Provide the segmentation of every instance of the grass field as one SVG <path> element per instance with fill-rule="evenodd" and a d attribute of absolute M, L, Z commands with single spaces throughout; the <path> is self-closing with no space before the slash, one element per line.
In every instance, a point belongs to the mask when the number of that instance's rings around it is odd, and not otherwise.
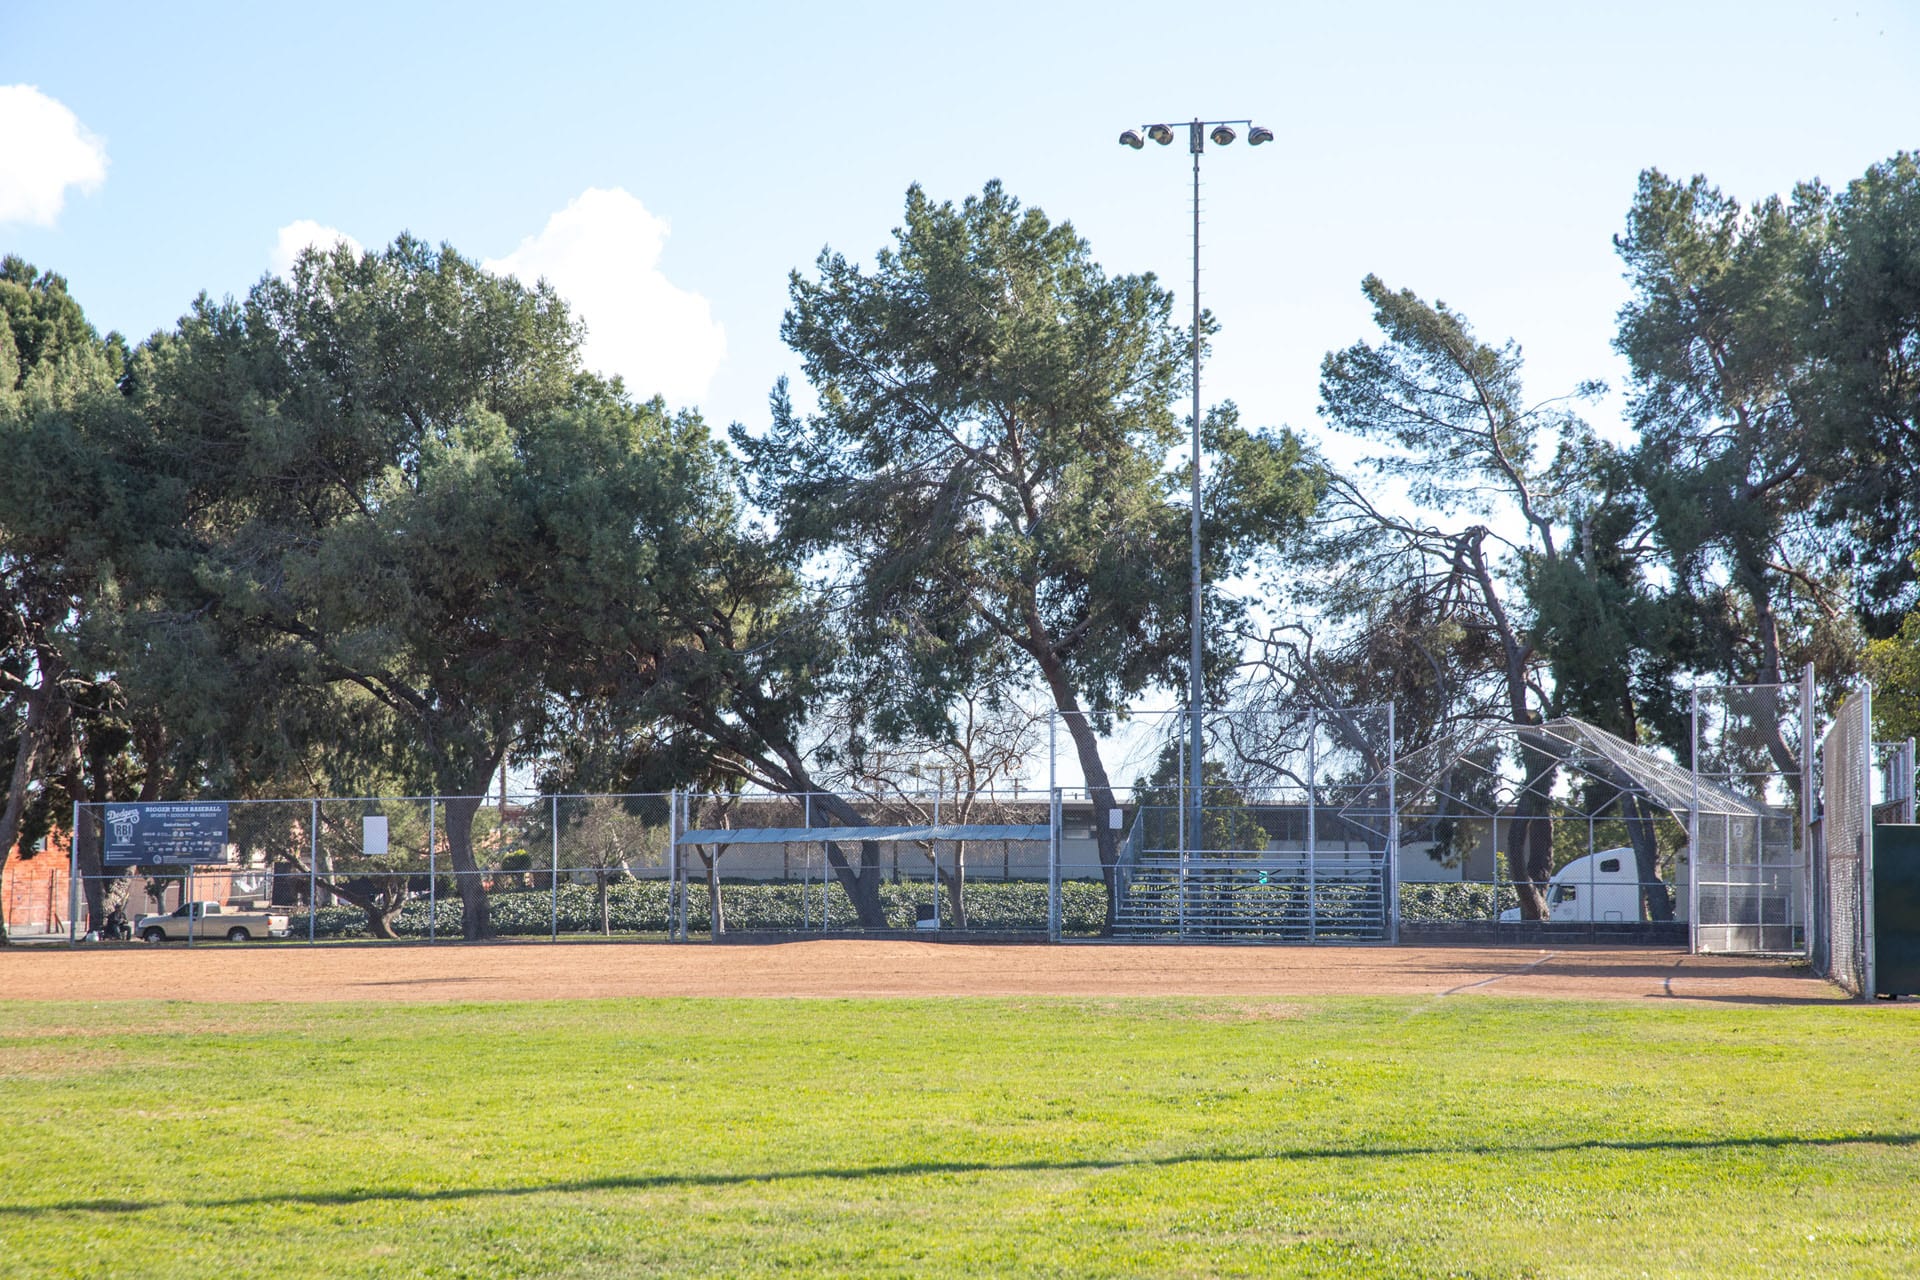
<path fill-rule="evenodd" d="M 782 1275 L 1905 1276 L 1920 1258 L 1920 1023 L 1903 1009 L 1460 998 L 624 1000 L 472 1005 L 2 1004 L 0 1016 L 0 1275 Z"/>

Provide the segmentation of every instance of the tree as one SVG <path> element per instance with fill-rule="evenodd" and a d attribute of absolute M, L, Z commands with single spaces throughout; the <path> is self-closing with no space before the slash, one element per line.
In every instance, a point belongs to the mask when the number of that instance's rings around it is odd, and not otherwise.
<path fill-rule="evenodd" d="M 1778 685 L 1807 660 L 1838 682 L 1853 670 L 1857 646 L 1841 555 L 1846 543 L 1822 525 L 1824 450 L 1815 422 L 1815 317 L 1806 274 L 1826 248 L 1825 197 L 1814 187 L 1745 207 L 1698 176 L 1684 185 L 1651 169 L 1642 175 L 1624 234 L 1616 238 L 1634 294 L 1621 313 L 1616 345 L 1632 366 L 1632 413 L 1640 436 L 1634 464 L 1673 583 L 1673 597 L 1699 635 L 1698 666 L 1732 683 Z M 1797 779 L 1800 762 L 1776 716 L 1761 726 L 1772 768 Z"/>
<path fill-rule="evenodd" d="M 635 866 L 659 867 L 665 865 L 668 839 L 667 803 L 664 797 L 597 796 L 563 802 L 562 866 L 585 869 L 593 876 L 597 912 L 603 936 L 611 934 L 609 886 L 627 879 Z"/>
<path fill-rule="evenodd" d="M 155 493 L 127 490 L 119 481 L 121 454 L 140 431 L 120 386 L 127 351 L 117 334 L 99 337 L 60 277 L 8 256 L 0 261 L 0 455 L 8 460 L 0 472 L 0 669 L 0 764 L 8 785 L 0 813 L 0 879 L 13 847 L 46 831 L 70 801 L 103 798 L 106 773 L 127 771 L 129 753 L 155 743 L 154 721 L 128 722 L 122 688 L 110 668 L 91 666 L 80 640 L 90 601 L 111 578 L 116 554 L 140 528 L 151 530 L 164 512 Z M 96 850 L 81 842 L 82 864 L 94 916 L 101 908 Z M 158 783 L 149 759 L 144 786 Z"/>
<path fill-rule="evenodd" d="M 1114 795 L 1097 739 L 1115 713 L 1150 687 L 1182 683 L 1186 645 L 1187 538 L 1182 475 L 1169 467 L 1183 433 L 1173 408 L 1182 390 L 1188 337 L 1172 323 L 1171 296 L 1149 276 L 1107 276 L 1070 226 L 1023 207 L 995 182 L 957 207 L 909 190 L 903 224 L 870 273 L 828 249 L 810 278 L 794 273 L 782 336 L 802 358 L 820 408 L 802 419 L 777 395 L 771 431 L 759 438 L 737 431 L 761 502 L 785 538 L 836 570 L 851 646 L 877 645 L 894 654 L 887 681 L 870 690 L 877 724 L 929 727 L 996 662 L 1012 662 L 1039 684 L 1065 724 L 1096 807 L 1112 808 Z M 1295 437 L 1249 432 L 1226 405 L 1202 424 L 1214 463 L 1203 505 L 1206 578 L 1215 585 L 1236 575 L 1256 553 L 1293 534 L 1319 495 L 1319 471 Z M 1208 597 L 1210 653 L 1223 671 L 1232 661 L 1224 643 L 1241 606 L 1216 588 Z M 1100 857 L 1111 881 L 1118 840 L 1100 825 Z"/>
<path fill-rule="evenodd" d="M 1398 515 L 1348 481 L 1335 482 L 1332 513 L 1315 554 L 1333 570 L 1315 598 L 1335 619 L 1405 616 L 1414 626 L 1407 639 L 1429 655 L 1427 666 L 1438 684 L 1445 685 L 1458 660 L 1440 660 L 1430 636 L 1456 655 L 1477 654 L 1486 665 L 1465 668 L 1439 705 L 1450 720 L 1496 716 L 1519 728 L 1515 756 L 1524 781 L 1510 828 L 1508 863 L 1526 919 L 1546 918 L 1545 889 L 1552 870 L 1550 795 L 1558 761 L 1524 730 L 1548 716 L 1553 696 L 1525 582 L 1555 575 L 1569 554 L 1565 527 L 1582 507 L 1595 444 L 1586 425 L 1562 401 L 1530 402 L 1523 391 L 1521 351 L 1511 340 L 1498 348 L 1481 342 L 1460 314 L 1369 276 L 1362 284 L 1386 340 L 1378 346 L 1363 342 L 1327 356 L 1321 368 L 1322 415 L 1335 427 L 1390 448 L 1367 462 L 1376 475 L 1403 483 L 1417 511 Z M 1442 526 L 1423 513 L 1477 521 Z"/>
<path fill-rule="evenodd" d="M 1887 742 L 1920 737 L 1920 612 L 1908 614 L 1898 633 L 1868 645 L 1863 662 L 1865 673 L 1874 684 L 1873 710 L 1876 722 L 1876 737 Z"/>
<path fill-rule="evenodd" d="M 878 744 L 866 744 L 860 707 L 842 708 L 842 723 L 836 726 L 845 746 L 825 754 L 836 763 L 829 777 L 837 786 L 883 803 L 906 823 L 932 823 L 937 815 L 942 825 L 1014 822 L 1017 810 L 1005 793 L 1016 786 L 1038 738 L 1036 716 L 1018 702 L 1015 690 L 991 680 L 983 693 L 961 695 L 956 706 L 931 734 L 883 735 Z M 915 842 L 947 896 L 946 918 L 955 928 L 967 928 L 968 917 L 965 894 L 968 840 L 950 841 L 949 865 L 941 865 L 939 841 Z"/>
<path fill-rule="evenodd" d="M 445 796 L 446 836 L 469 939 L 490 933 L 484 887 L 472 847 L 473 822 L 488 782 L 510 752 L 536 753 L 568 704 L 630 695 L 673 642 L 706 569 L 708 541 L 730 537 L 732 514 L 724 459 L 697 416 L 642 403 L 578 370 L 576 329 L 553 291 L 490 276 L 456 253 L 404 237 L 380 253 L 308 252 L 287 279 L 264 278 L 242 305 L 199 302 L 176 334 L 154 343 L 139 366 L 148 413 L 172 448 L 201 458 L 209 501 L 197 543 L 156 592 L 162 598 L 138 620 L 169 654 L 214 653 L 224 680 L 286 667 L 299 675 L 289 687 L 339 692 L 366 714 L 347 750 L 382 761 L 393 775 Z M 276 688 L 247 685 L 263 709 L 275 706 Z"/>
<path fill-rule="evenodd" d="M 1823 504 L 1826 528 L 1850 530 L 1845 560 L 1860 576 L 1854 584 L 1865 630 L 1884 639 L 1902 625 L 1901 616 L 1920 606 L 1920 569 L 1910 552 L 1920 544 L 1920 153 L 1902 152 L 1868 170 L 1835 197 L 1809 186 L 1807 199 L 1824 210 L 1824 234 L 1809 261 L 1810 345 L 1815 356 L 1809 412 L 1817 450 L 1815 464 L 1828 484 Z"/>

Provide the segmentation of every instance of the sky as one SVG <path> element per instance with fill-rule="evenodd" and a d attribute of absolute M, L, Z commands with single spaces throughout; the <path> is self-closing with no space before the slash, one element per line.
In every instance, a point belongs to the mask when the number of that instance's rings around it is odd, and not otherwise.
<path fill-rule="evenodd" d="M 588 321 L 587 363 L 724 423 L 764 424 L 768 389 L 799 364 L 778 339 L 790 270 L 807 270 L 824 246 L 869 261 L 897 224 L 908 184 L 957 201 L 997 177 L 1019 198 L 1075 225 L 1110 272 L 1155 272 L 1189 305 L 1192 195 L 1185 143 L 1135 152 L 1116 144 L 1120 130 L 1162 120 L 1249 117 L 1275 130 L 1272 146 L 1210 148 L 1203 160 L 1202 294 L 1223 328 L 1203 378 L 1207 400 L 1236 399 L 1251 423 L 1316 431 L 1317 369 L 1324 353 L 1372 334 L 1358 283 L 1369 272 L 1461 309 L 1484 337 L 1523 344 L 1533 393 L 1545 399 L 1590 378 L 1624 381 L 1609 341 L 1625 292 L 1611 244 L 1644 167 L 1709 178 L 1749 200 L 1815 177 L 1839 185 L 1899 149 L 1920 146 L 1920 4 L 1899 0 L 1574 5 L 1378 3 L 1249 6 L 1209 13 L 1135 4 L 734 5 L 386 3 L 0 5 L 0 249 L 63 274 L 97 326 L 140 337 L 174 322 L 198 292 L 236 296 L 313 241 L 380 246 L 404 230 L 525 278 L 546 275 Z M 1594 410 L 1595 426 L 1617 430 L 1618 396 Z"/>
<path fill-rule="evenodd" d="M 1192 189 L 1185 140 L 1136 152 L 1116 144 L 1121 130 L 1160 121 L 1249 118 L 1274 130 L 1272 146 L 1209 148 L 1202 162 L 1202 295 L 1222 327 L 1202 380 L 1207 401 L 1237 400 L 1249 425 L 1294 426 L 1343 462 L 1358 450 L 1324 435 L 1316 419 L 1318 365 L 1326 352 L 1374 335 L 1359 285 L 1368 272 L 1462 311 L 1485 339 L 1522 343 L 1531 393 L 1544 400 L 1597 377 L 1617 389 L 1588 412 L 1601 432 L 1622 434 L 1624 366 L 1610 346 L 1625 288 L 1612 244 L 1644 168 L 1708 178 L 1749 202 L 1814 178 L 1839 186 L 1898 150 L 1920 147 L 1920 0 L 1268 4 L 1201 11 L 1137 4 L 608 4 L 372 3 L 104 5 L 0 4 L 0 249 L 62 274 L 97 326 L 139 338 L 175 322 L 199 292 L 237 296 L 313 242 L 379 246 L 405 231 L 525 278 L 546 276 L 588 322 L 587 363 L 723 425 L 764 426 L 768 390 L 799 363 L 778 339 L 790 271 L 807 271 L 824 246 L 869 262 L 898 223 L 908 184 L 957 201 L 996 177 L 1025 202 L 1073 223 L 1111 273 L 1154 272 L 1190 306 Z"/>

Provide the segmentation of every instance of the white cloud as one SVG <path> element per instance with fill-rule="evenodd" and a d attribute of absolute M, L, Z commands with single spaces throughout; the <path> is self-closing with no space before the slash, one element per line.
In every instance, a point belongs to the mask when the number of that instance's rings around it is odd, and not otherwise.
<path fill-rule="evenodd" d="M 97 189 L 106 176 L 107 160 L 105 141 L 84 127 L 69 108 L 29 84 L 0 85 L 0 225 L 17 223 L 50 227 L 56 223 L 70 186 L 84 193 Z"/>
<path fill-rule="evenodd" d="M 363 247 L 356 239 L 337 229 L 311 220 L 298 220 L 279 229 L 276 243 L 270 258 L 272 272 L 279 275 L 286 275 L 304 250 L 310 247 L 326 250 L 343 243 L 357 256 L 363 252 Z"/>
<path fill-rule="evenodd" d="M 587 366 L 602 374 L 623 376 L 629 390 L 642 398 L 658 393 L 675 405 L 691 405 L 703 399 L 725 355 L 725 335 L 706 298 L 673 285 L 659 270 L 659 261 L 670 227 L 624 189 L 589 189 L 549 219 L 541 233 L 526 239 L 508 256 L 482 263 L 488 271 L 514 276 L 526 283 L 546 278 L 588 328 L 582 355 Z"/>

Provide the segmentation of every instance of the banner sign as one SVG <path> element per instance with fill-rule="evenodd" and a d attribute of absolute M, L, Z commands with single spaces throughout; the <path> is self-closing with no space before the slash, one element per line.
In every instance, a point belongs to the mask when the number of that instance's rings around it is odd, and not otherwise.
<path fill-rule="evenodd" d="M 110 867 L 221 864 L 228 862 L 229 806 L 222 802 L 108 804 L 104 806 L 105 839 L 103 864 Z"/>

